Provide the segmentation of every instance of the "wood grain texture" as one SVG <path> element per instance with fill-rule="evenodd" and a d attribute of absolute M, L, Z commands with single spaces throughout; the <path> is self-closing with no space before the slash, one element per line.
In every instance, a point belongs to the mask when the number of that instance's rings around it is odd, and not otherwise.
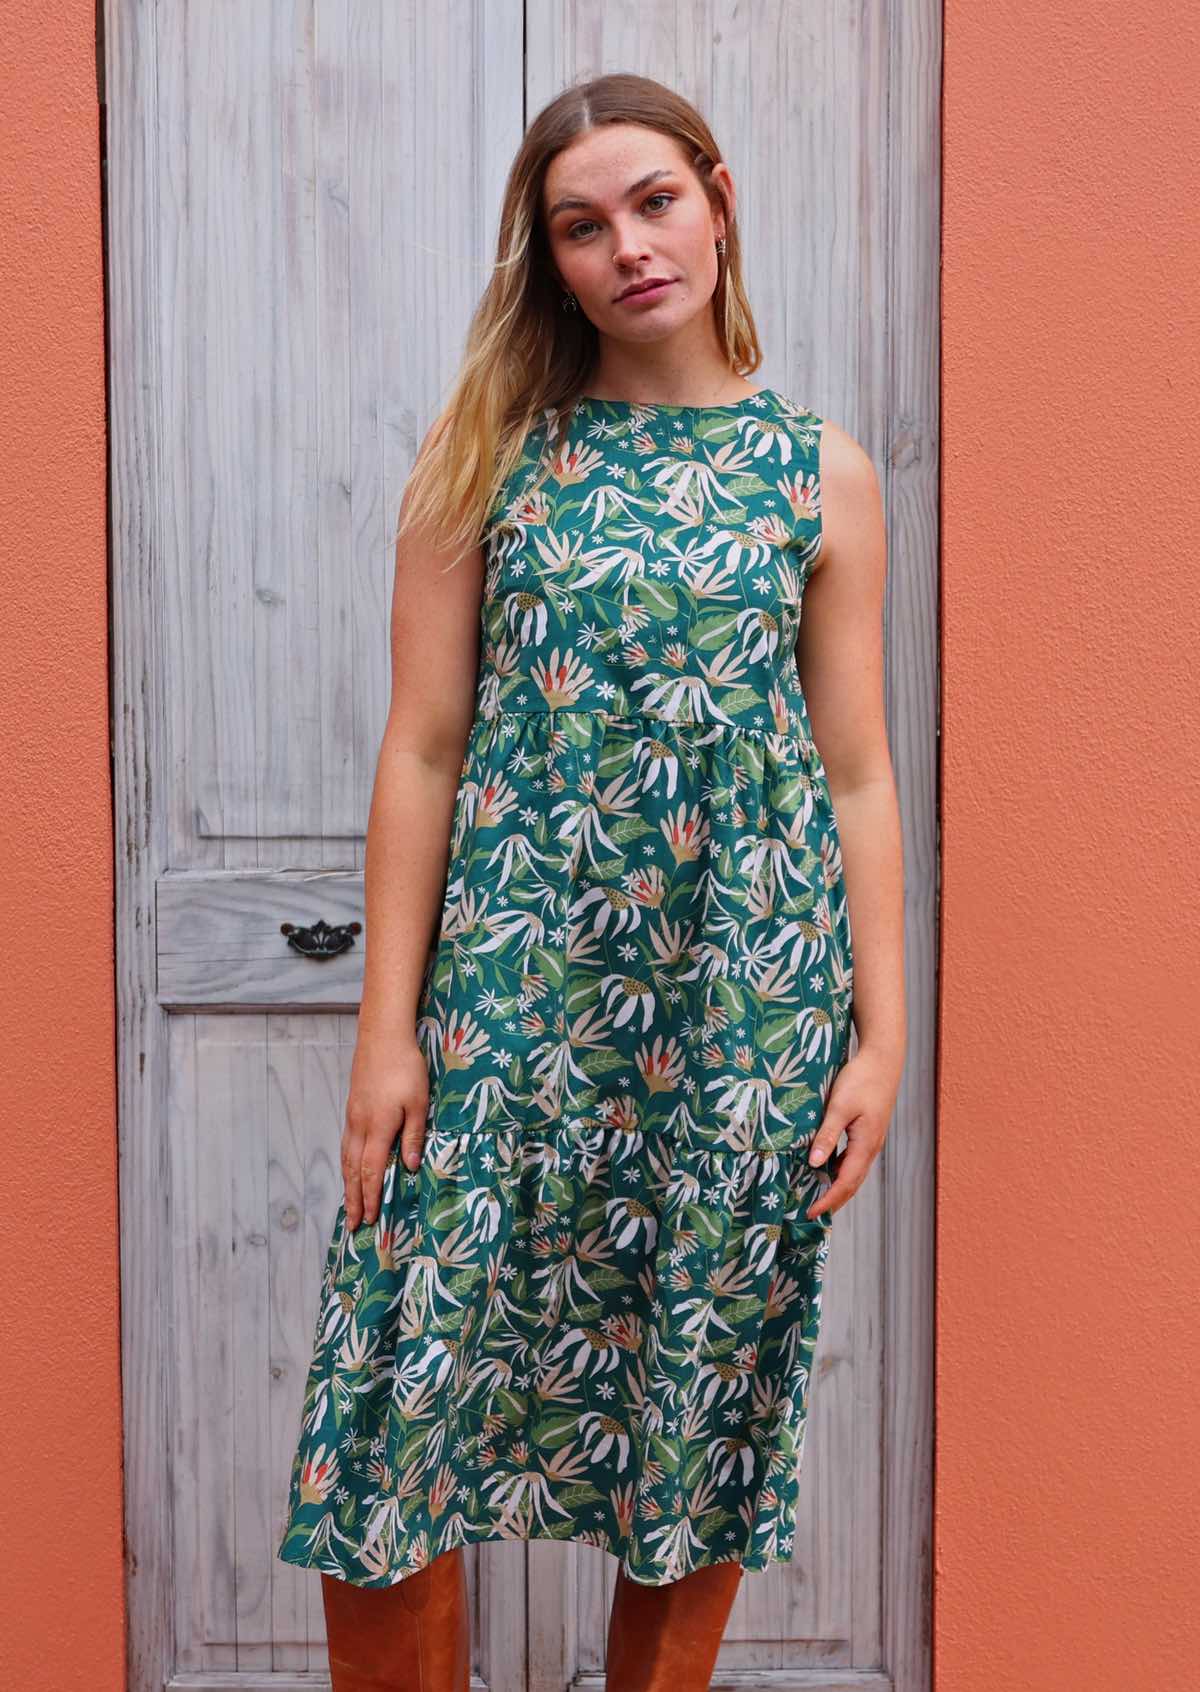
<path fill-rule="evenodd" d="M 365 954 L 370 938 L 365 924 L 363 878 L 361 871 L 176 871 L 159 877 L 156 885 L 157 963 L 156 993 L 160 1005 L 176 1010 L 194 1008 L 353 1009 L 360 1003 Z M 357 921 L 362 927 L 345 950 L 317 959 L 294 950 L 282 926 L 311 927 L 320 921 L 337 928 Z"/>

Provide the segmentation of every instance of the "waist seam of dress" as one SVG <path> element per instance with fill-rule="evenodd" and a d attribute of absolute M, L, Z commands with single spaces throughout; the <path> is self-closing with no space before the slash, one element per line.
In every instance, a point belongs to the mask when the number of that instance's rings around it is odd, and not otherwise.
<path fill-rule="evenodd" d="M 759 728 L 715 717 L 700 718 L 667 716 L 650 712 L 614 713 L 595 707 L 561 707 L 516 709 L 480 707 L 476 715 L 476 726 L 502 719 L 549 718 L 568 716 L 585 716 L 598 718 L 613 726 L 635 726 L 643 722 L 661 724 L 677 728 L 716 729 L 771 742 L 784 742 L 803 755 L 811 756 L 808 742 L 803 738 L 783 731 Z"/>

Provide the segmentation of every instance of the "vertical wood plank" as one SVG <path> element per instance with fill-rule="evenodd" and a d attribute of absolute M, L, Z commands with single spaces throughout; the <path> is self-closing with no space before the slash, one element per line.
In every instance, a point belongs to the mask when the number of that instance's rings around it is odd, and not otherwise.
<path fill-rule="evenodd" d="M 305 1117 L 307 1037 L 321 1035 L 314 1017 L 274 1015 L 268 1018 L 267 1103 L 268 1208 L 270 1227 L 270 1459 L 260 1481 L 271 1503 L 272 1556 L 283 1536 L 286 1514 L 286 1481 L 299 1432 L 304 1388 L 315 1333 L 325 1246 L 319 1224 L 336 1211 L 336 1147 L 329 1144 L 329 1124 L 319 1120 L 314 1133 Z M 324 1619 L 318 1584 L 306 1570 L 274 1560 L 271 1581 L 273 1669 L 323 1670 Z"/>
<path fill-rule="evenodd" d="M 267 1482 L 271 1472 L 273 1453 L 270 1432 L 271 1231 L 268 1207 L 269 1018 L 239 1017 L 228 1048 L 229 1093 L 221 1102 L 230 1140 L 230 1269 L 233 1443 L 231 1461 L 235 1513 L 232 1576 L 236 1604 L 238 1672 L 266 1671 L 273 1667 L 271 1598 L 274 1581 L 271 1502 Z"/>
<path fill-rule="evenodd" d="M 908 0 L 896 12 L 888 11 L 886 184 L 888 205 L 887 435 L 882 452 L 892 565 L 885 613 L 888 636 L 887 707 L 899 787 L 906 877 L 906 998 L 910 1007 L 908 1059 L 887 1149 L 889 1164 L 883 1315 L 886 1344 L 883 1388 L 888 1414 L 883 1510 L 885 1524 L 885 1653 L 897 1692 L 926 1692 L 932 1672 L 932 1524 L 934 1397 L 935 1090 L 938 923 L 938 684 L 935 631 L 938 626 L 940 163 L 941 8 L 931 0 Z"/>
<path fill-rule="evenodd" d="M 105 85 L 109 390 L 112 672 L 117 1065 L 119 1145 L 122 1393 L 124 1452 L 127 1672 L 130 1692 L 161 1688 L 172 1670 L 174 1569 L 170 1485 L 178 1454 L 171 1411 L 169 1308 L 163 1285 L 172 1265 L 168 1082 L 170 1059 L 163 1020 L 154 1002 L 154 884 L 164 857 L 165 813 L 155 797 L 165 790 L 161 726 L 167 706 L 165 679 L 154 657 L 162 600 L 164 494 L 157 409 L 164 384 L 163 349 L 156 329 L 169 259 L 153 238 L 160 195 L 170 204 L 172 189 L 160 146 L 158 12 L 106 0 L 102 16 Z"/>

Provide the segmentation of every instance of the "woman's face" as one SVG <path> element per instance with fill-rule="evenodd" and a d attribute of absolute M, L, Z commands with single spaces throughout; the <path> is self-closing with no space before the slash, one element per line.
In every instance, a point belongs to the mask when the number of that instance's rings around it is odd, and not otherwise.
<path fill-rule="evenodd" d="M 719 275 L 715 240 L 726 232 L 723 208 L 713 207 L 676 143 L 666 135 L 636 124 L 604 125 L 585 134 L 553 158 L 545 179 L 543 206 L 552 257 L 562 284 L 577 296 L 579 306 L 601 334 L 623 341 L 648 342 L 671 336 L 710 305 Z M 712 171 L 733 204 L 732 180 L 724 163 Z M 654 278 L 664 284 L 642 294 L 621 295 L 630 285 Z"/>

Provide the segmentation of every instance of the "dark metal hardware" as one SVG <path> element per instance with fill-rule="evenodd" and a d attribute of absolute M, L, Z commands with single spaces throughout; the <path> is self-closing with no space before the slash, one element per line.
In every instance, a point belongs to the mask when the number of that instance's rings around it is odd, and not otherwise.
<path fill-rule="evenodd" d="M 310 926 L 300 926 L 287 922 L 281 923 L 281 931 L 288 939 L 288 945 L 303 955 L 318 960 L 335 956 L 354 945 L 354 936 L 362 931 L 362 923 L 356 920 L 344 925 L 331 926 L 321 919 Z"/>

